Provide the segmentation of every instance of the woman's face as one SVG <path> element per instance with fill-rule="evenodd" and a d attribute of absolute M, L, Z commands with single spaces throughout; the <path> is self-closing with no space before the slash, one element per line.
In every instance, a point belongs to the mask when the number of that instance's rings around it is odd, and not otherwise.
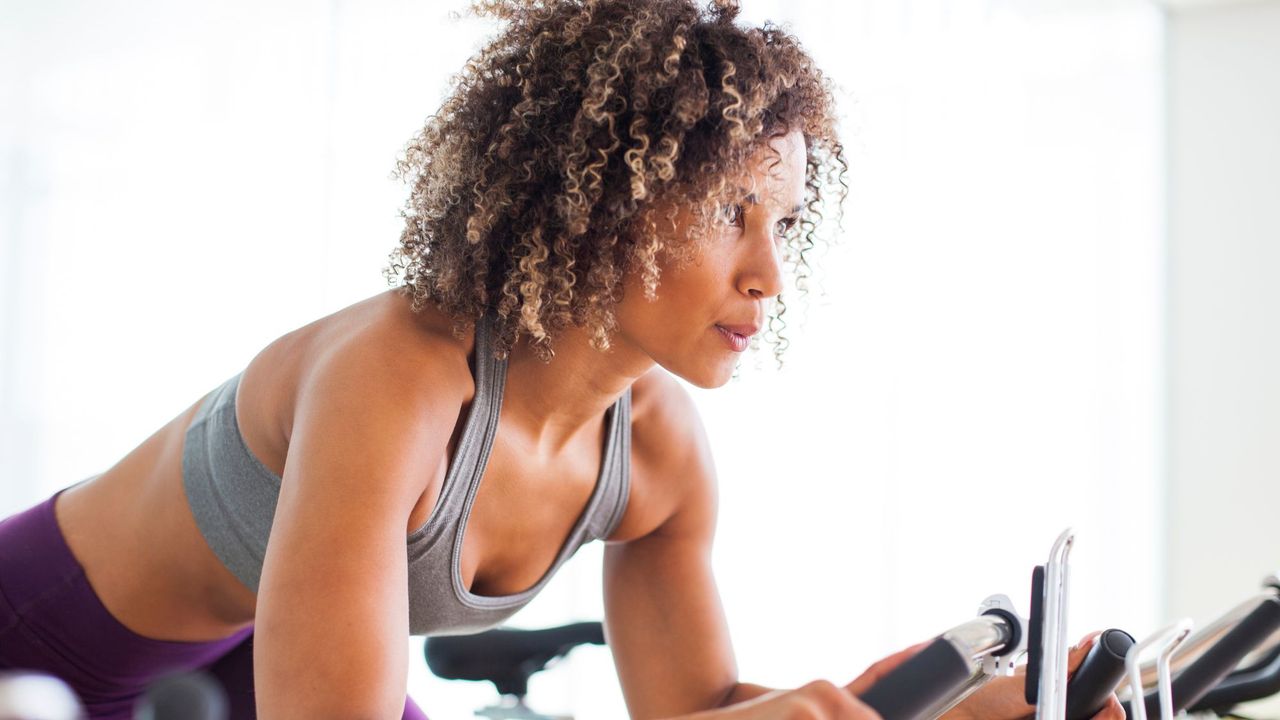
<path fill-rule="evenodd" d="M 767 305 L 783 288 L 781 257 L 783 231 L 796 222 L 804 196 L 806 152 L 803 136 L 798 130 L 769 141 L 775 155 L 762 148 L 752 161 L 750 174 L 730 184 L 733 197 L 709 237 L 694 246 L 692 257 L 682 264 L 663 252 L 657 261 L 661 272 L 655 300 L 646 299 L 637 272 L 628 277 L 617 312 L 619 341 L 642 352 L 673 373 L 702 388 L 718 387 L 728 381 L 751 336 L 760 331 L 766 318 Z M 684 210 L 676 215 L 676 238 L 684 238 L 691 219 Z"/>

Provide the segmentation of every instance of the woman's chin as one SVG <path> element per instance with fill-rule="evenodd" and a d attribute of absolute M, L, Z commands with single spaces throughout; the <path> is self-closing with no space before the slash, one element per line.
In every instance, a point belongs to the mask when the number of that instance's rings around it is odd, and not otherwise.
<path fill-rule="evenodd" d="M 648 357 L 673 375 L 696 387 L 703 389 L 714 389 L 725 385 L 731 380 L 742 355 L 722 347 L 722 342 L 711 344 L 689 343 L 671 343 L 660 351 L 649 351 Z M 656 348 L 656 344 L 648 346 Z"/>
<path fill-rule="evenodd" d="M 701 389 L 713 389 L 721 387 L 728 383 L 733 376 L 735 363 L 723 363 L 716 365 L 708 365 L 696 368 L 679 370 L 672 368 L 666 368 L 689 383 Z"/>

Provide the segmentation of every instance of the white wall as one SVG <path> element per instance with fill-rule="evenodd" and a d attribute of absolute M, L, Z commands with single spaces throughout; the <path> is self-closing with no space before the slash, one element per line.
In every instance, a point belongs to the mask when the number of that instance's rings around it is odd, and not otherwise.
<path fill-rule="evenodd" d="M 1262 576 L 1280 567 L 1280 354 L 1280 2 L 1208 4 L 1172 12 L 1168 20 L 1169 248 L 1168 524 L 1164 531 L 1168 552 L 1167 617 L 1191 616 L 1205 622 L 1259 587 Z"/>

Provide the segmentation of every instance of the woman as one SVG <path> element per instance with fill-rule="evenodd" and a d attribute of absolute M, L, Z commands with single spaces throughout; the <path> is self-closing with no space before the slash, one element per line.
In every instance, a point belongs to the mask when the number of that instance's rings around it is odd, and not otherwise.
<path fill-rule="evenodd" d="M 786 691 L 740 683 L 709 565 L 717 496 L 709 451 L 693 405 L 673 375 L 704 388 L 722 385 L 769 318 L 776 342 L 780 311 L 769 314 L 789 268 L 803 278 L 826 190 L 843 187 L 844 163 L 826 82 L 793 37 L 773 27 L 741 28 L 729 3 L 703 11 L 687 0 L 551 2 L 485 0 L 474 9 L 507 20 L 507 29 L 467 64 L 452 95 L 408 148 L 399 170 L 412 183 L 405 228 L 387 275 L 400 286 L 292 331 L 268 345 L 239 373 L 193 404 L 112 467 L 0 523 L 0 668 L 37 668 L 66 678 L 98 718 L 125 718 L 148 681 L 175 670 L 206 667 L 229 689 L 237 717 L 288 718 L 423 718 L 405 694 L 406 635 L 472 632 L 496 625 L 522 607 L 583 542 L 605 540 L 606 629 L 629 710 L 634 717 L 872 718 L 855 695 L 912 651 L 890 657 L 844 688 L 823 681 Z M 953 711 L 956 717 L 1014 718 L 1027 713 L 1016 678 L 993 684 Z"/>

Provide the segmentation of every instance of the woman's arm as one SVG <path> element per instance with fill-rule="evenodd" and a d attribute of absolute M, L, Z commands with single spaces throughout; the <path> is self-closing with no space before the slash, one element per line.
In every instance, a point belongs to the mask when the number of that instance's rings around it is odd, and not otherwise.
<path fill-rule="evenodd" d="M 366 348 L 327 360 L 306 378 L 296 409 L 280 495 L 266 553 L 257 602 L 254 649 L 257 716 L 263 720 L 346 718 L 399 719 L 405 702 L 408 623 L 406 535 L 409 515 L 444 455 L 458 407 L 443 408 L 441 382 L 428 389 L 420 379 L 431 370 L 395 371 L 395 359 L 377 358 L 375 352 Z"/>
<path fill-rule="evenodd" d="M 607 633 L 630 714 L 638 720 L 696 712 L 743 701 L 771 692 L 769 688 L 739 683 L 731 641 L 712 572 L 711 557 L 717 506 L 716 480 L 709 445 L 691 398 L 674 380 L 657 371 L 637 382 L 633 431 L 633 507 L 642 507 L 647 517 L 640 523 L 652 529 L 638 539 L 610 544 L 605 550 L 604 587 Z"/>
<path fill-rule="evenodd" d="M 741 703 L 767 694 L 775 691 L 775 689 L 755 684 L 737 682 L 727 697 L 723 701 L 722 706 L 728 706 Z"/>

